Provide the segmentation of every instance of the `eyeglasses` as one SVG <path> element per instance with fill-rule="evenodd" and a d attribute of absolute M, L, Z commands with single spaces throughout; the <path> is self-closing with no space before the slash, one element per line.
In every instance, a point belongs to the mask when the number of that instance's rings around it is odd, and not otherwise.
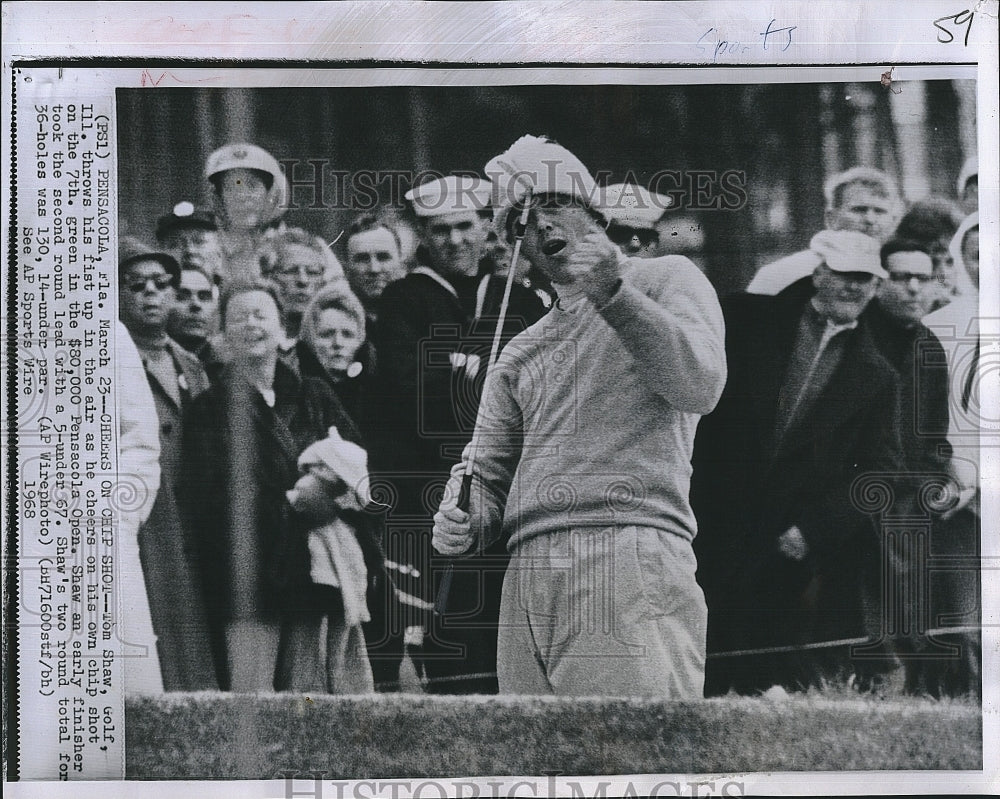
<path fill-rule="evenodd" d="M 126 285 L 129 290 L 133 293 L 142 293 L 145 289 L 148 283 L 152 281 L 157 291 L 164 291 L 173 285 L 173 277 L 167 274 L 160 274 L 143 278 L 138 278 L 130 280 Z"/>
<path fill-rule="evenodd" d="M 325 273 L 324 267 L 319 265 L 308 265 L 290 264 L 281 267 L 277 270 L 280 275 L 289 277 L 303 275 L 310 278 L 322 277 Z"/>
<path fill-rule="evenodd" d="M 627 244 L 631 241 L 633 237 L 637 237 L 642 246 L 648 246 L 658 241 L 659 237 L 655 230 L 635 228 L 619 225 L 610 225 L 607 230 L 607 234 L 611 241 L 620 246 Z"/>
<path fill-rule="evenodd" d="M 176 293 L 177 300 L 181 302 L 185 302 L 189 301 L 193 298 L 197 298 L 198 301 L 205 303 L 212 301 L 214 294 L 211 289 L 192 290 L 188 288 L 179 288 Z"/>
<path fill-rule="evenodd" d="M 896 272 L 889 272 L 889 279 L 895 283 L 908 283 L 915 278 L 921 284 L 926 284 L 935 279 L 933 274 L 920 273 Z"/>

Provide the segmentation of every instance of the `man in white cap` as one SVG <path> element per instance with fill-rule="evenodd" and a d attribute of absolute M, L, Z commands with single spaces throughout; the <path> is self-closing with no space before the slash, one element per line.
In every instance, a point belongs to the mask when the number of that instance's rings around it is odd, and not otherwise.
<path fill-rule="evenodd" d="M 902 212 L 903 206 L 895 181 L 881 170 L 865 167 L 854 167 L 832 177 L 823 187 L 826 202 L 825 221 L 827 230 L 860 232 L 874 238 L 879 245 L 891 237 Z M 811 249 L 797 252 L 761 267 L 748 286 L 746 291 L 757 294 L 775 295 L 795 282 L 812 274 L 815 264 Z"/>
<path fill-rule="evenodd" d="M 862 635 L 859 576 L 862 564 L 878 557 L 877 522 L 864 512 L 852 486 L 868 474 L 899 475 L 903 467 L 896 420 L 900 382 L 862 315 L 885 276 L 875 239 L 858 232 L 826 230 L 814 235 L 809 247 L 817 260 L 811 284 L 771 297 L 747 294 L 730 297 L 725 303 L 729 380 L 717 409 L 703 420 L 696 439 L 692 500 L 699 523 L 699 577 L 710 601 L 709 652 L 728 652 L 821 643 Z M 777 684 L 794 689 L 847 678 L 857 667 L 844 647 L 711 659 L 707 693 L 756 692 Z"/>
<path fill-rule="evenodd" d="M 609 185 L 603 190 L 600 211 L 608 222 L 607 236 L 619 246 L 625 255 L 648 258 L 656 257 L 658 253 L 659 235 L 657 224 L 665 212 L 673 203 L 672 198 L 649 191 L 638 185 L 622 183 Z"/>
<path fill-rule="evenodd" d="M 458 463 L 435 521 L 434 547 L 449 556 L 482 551 L 497 540 L 509 539 L 510 564 L 504 581 L 498 648 L 498 674 L 501 693 L 701 698 L 704 675 L 706 607 L 695 578 L 694 519 L 688 500 L 691 449 L 699 416 L 712 410 L 725 381 L 722 316 L 714 290 L 699 270 L 682 256 L 653 260 L 627 258 L 606 235 L 592 176 L 573 154 L 550 140 L 525 135 L 485 168 L 494 182 L 494 225 L 508 237 L 529 205 L 522 253 L 552 281 L 560 298 L 552 312 L 508 344 L 487 381 L 481 427 L 477 432 L 469 514 L 457 507 L 456 495 L 466 464 Z"/>

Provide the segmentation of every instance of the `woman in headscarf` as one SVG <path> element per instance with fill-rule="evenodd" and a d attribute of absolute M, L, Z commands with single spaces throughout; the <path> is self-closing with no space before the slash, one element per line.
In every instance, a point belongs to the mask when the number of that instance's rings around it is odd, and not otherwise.
<path fill-rule="evenodd" d="M 949 380 L 949 421 L 948 438 L 952 448 L 951 472 L 958 489 L 957 501 L 934 528 L 935 548 L 943 557 L 978 558 L 981 552 L 980 457 L 979 437 L 983 419 L 979 395 L 984 365 L 981 361 L 982 324 L 990 321 L 979 315 L 979 213 L 972 213 L 964 219 L 952 239 L 948 250 L 955 265 L 955 293 L 950 303 L 927 315 L 921 321 L 939 337 L 947 357 Z M 954 646 L 957 654 L 951 657 L 940 656 L 920 662 L 919 679 L 908 688 L 936 696 L 974 693 L 981 696 L 981 637 L 978 633 L 957 632 L 934 637 L 938 643 Z M 954 569 L 931 575 L 931 619 L 959 619 L 966 625 L 978 626 L 980 606 L 979 571 Z"/>

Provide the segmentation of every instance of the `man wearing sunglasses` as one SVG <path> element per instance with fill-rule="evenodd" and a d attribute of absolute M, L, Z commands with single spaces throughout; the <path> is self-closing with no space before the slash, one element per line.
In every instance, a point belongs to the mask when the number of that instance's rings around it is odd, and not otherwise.
<path fill-rule="evenodd" d="M 604 189 L 600 210 L 608 222 L 607 235 L 627 256 L 647 258 L 653 258 L 659 255 L 659 234 L 656 226 L 665 212 L 672 204 L 672 198 L 652 192 L 634 184 L 613 184 Z"/>
<path fill-rule="evenodd" d="M 139 545 L 164 685 L 166 691 L 209 690 L 218 688 L 208 636 L 194 547 L 185 531 L 176 500 L 184 412 L 190 401 L 208 387 L 208 378 L 199 360 L 167 335 L 167 327 L 182 273 L 176 260 L 167 253 L 151 251 L 136 240 L 123 239 L 119 253 L 119 316 L 137 347 L 155 403 L 159 425 L 161 481 L 155 504 L 140 532 Z"/>

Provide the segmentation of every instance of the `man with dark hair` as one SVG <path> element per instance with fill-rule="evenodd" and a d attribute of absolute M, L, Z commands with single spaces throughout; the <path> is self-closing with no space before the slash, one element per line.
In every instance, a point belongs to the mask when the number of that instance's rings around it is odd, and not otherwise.
<path fill-rule="evenodd" d="M 364 306 L 370 335 L 377 320 L 379 302 L 383 292 L 389 284 L 405 275 L 399 236 L 395 228 L 374 214 L 364 213 L 355 218 L 348 229 L 345 246 L 346 256 L 345 272 L 352 289 Z"/>
<path fill-rule="evenodd" d="M 208 387 L 208 379 L 198 359 L 172 340 L 165 332 L 182 270 L 170 254 L 152 251 L 136 241 L 123 239 L 119 255 L 119 316 L 137 347 L 155 403 L 159 424 L 161 481 L 153 509 L 140 531 L 139 544 L 154 629 L 157 635 L 163 683 L 166 691 L 208 690 L 218 687 L 202 599 L 195 544 L 183 526 L 177 504 L 176 490 L 180 473 L 182 424 L 189 402 Z"/>
<path fill-rule="evenodd" d="M 832 177 L 823 187 L 826 202 L 825 219 L 826 229 L 834 231 L 855 231 L 872 237 L 879 244 L 891 237 L 902 208 L 902 203 L 895 180 L 882 171 L 866 167 L 854 167 Z M 795 282 L 812 274 L 816 264 L 810 249 L 784 257 L 760 268 L 746 289 L 749 294 L 775 295 Z"/>
<path fill-rule="evenodd" d="M 942 649 L 935 654 L 924 633 L 949 603 L 942 595 L 955 582 L 955 573 L 925 573 L 922 558 L 928 553 L 962 555 L 946 518 L 958 497 L 958 486 L 947 482 L 952 450 L 947 437 L 949 427 L 948 360 L 940 341 L 921 321 L 935 300 L 933 258 L 926 243 L 896 238 L 883 245 L 879 258 L 888 275 L 865 314 L 877 344 L 900 376 L 899 427 L 906 474 L 898 502 L 913 505 L 913 519 L 926 519 L 930 533 L 925 539 L 926 553 L 917 546 L 918 534 L 901 532 L 885 536 L 879 556 L 869 561 L 864 583 L 868 632 L 886 644 L 886 659 L 867 661 L 869 674 L 861 674 L 876 686 L 896 664 L 894 654 L 903 656 L 907 687 L 911 692 L 941 691 L 932 675 L 939 671 L 930 661 L 951 662 L 949 671 L 958 671 L 960 662 L 970 657 L 972 637 L 961 639 L 961 650 L 956 656 Z M 909 595 L 911 600 L 906 607 L 894 609 L 885 597 Z M 942 482 L 951 489 L 938 496 Z"/>
<path fill-rule="evenodd" d="M 182 267 L 178 286 L 175 293 L 175 303 L 168 316 L 167 331 L 171 338 L 197 357 L 204 364 L 214 363 L 219 359 L 212 341 L 219 333 L 219 318 L 218 314 L 219 290 L 207 271 L 197 267 Z"/>
<path fill-rule="evenodd" d="M 724 301 L 729 381 L 716 410 L 702 420 L 696 440 L 691 498 L 698 520 L 699 577 L 709 602 L 709 652 L 778 648 L 768 654 L 710 659 L 707 693 L 758 692 L 775 684 L 800 689 L 830 680 L 844 681 L 855 667 L 845 647 L 794 648 L 856 637 L 862 633 L 860 567 L 879 551 L 875 524 L 853 493 L 856 481 L 870 474 L 897 475 L 902 466 L 897 426 L 899 381 L 862 314 L 886 274 L 880 264 L 875 239 L 855 231 L 823 231 L 812 238 L 810 249 L 816 259 L 811 286 L 797 286 L 773 297 L 745 294 Z"/>
<path fill-rule="evenodd" d="M 901 219 L 894 234 L 894 238 L 920 244 L 932 258 L 934 282 L 929 286 L 928 296 L 930 301 L 928 312 L 944 305 L 951 301 L 955 293 L 955 263 L 949 251 L 949 244 L 961 221 L 961 214 L 951 201 L 937 196 L 914 202 Z"/>

